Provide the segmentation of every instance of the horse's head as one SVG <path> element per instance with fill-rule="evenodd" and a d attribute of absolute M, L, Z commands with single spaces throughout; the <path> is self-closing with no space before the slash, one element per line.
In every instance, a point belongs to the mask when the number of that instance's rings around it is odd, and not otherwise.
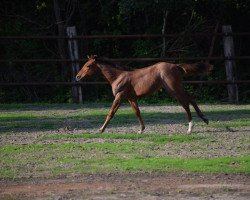
<path fill-rule="evenodd" d="M 97 57 L 96 55 L 90 55 L 92 56 L 87 56 L 88 60 L 83 66 L 81 70 L 80 70 L 76 76 L 76 80 L 78 81 L 84 77 L 93 75 L 94 74 L 99 71 L 99 69 L 96 64 L 95 62 Z"/>

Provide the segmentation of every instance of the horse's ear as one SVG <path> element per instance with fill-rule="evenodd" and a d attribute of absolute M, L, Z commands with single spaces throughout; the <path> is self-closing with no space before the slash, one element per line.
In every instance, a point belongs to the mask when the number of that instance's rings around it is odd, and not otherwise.
<path fill-rule="evenodd" d="M 89 55 L 91 56 L 87 55 L 88 60 L 97 58 L 97 55 Z"/>
<path fill-rule="evenodd" d="M 91 55 L 92 60 L 93 59 L 97 58 L 97 55 Z"/>

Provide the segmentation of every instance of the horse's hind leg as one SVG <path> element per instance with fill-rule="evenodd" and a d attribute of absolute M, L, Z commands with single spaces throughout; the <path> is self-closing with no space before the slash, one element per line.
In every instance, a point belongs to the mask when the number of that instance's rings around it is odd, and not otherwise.
<path fill-rule="evenodd" d="M 169 80 L 164 81 L 163 86 L 164 84 L 165 89 L 173 96 L 175 97 L 185 110 L 186 112 L 189 123 L 189 125 L 187 133 L 191 133 L 193 128 L 193 125 L 192 118 L 189 106 L 189 98 L 186 94 L 180 81 L 173 80 L 167 79 Z"/>
<path fill-rule="evenodd" d="M 198 106 L 196 102 L 193 97 L 189 96 L 189 101 L 194 108 L 198 116 L 207 124 L 209 123 L 209 121 L 201 111 Z"/>
<path fill-rule="evenodd" d="M 139 132 L 140 133 L 142 133 L 145 128 L 145 127 L 144 123 L 140 114 L 140 112 L 137 101 L 134 99 L 130 99 L 128 100 L 136 115 L 139 121 L 141 128 Z"/>
<path fill-rule="evenodd" d="M 193 128 L 193 124 L 192 120 L 191 111 L 190 111 L 188 98 L 185 94 L 184 89 L 183 91 L 179 91 L 178 94 L 176 92 L 175 96 L 184 109 L 185 109 L 189 123 L 189 125 L 187 133 L 191 133 Z"/>
<path fill-rule="evenodd" d="M 177 90 L 173 92 L 173 91 L 171 92 L 174 97 L 175 97 L 185 110 L 186 112 L 189 123 L 189 125 L 187 133 L 191 133 L 193 128 L 193 125 L 191 112 L 189 106 L 189 102 L 188 97 L 185 93 L 184 90 L 182 90 L 181 88 Z"/>

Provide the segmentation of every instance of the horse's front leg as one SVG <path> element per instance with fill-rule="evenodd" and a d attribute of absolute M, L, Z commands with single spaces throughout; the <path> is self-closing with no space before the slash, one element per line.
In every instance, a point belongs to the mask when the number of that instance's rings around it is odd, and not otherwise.
<path fill-rule="evenodd" d="M 105 121 L 103 125 L 100 129 L 101 134 L 103 131 L 104 133 L 104 131 L 108 124 L 110 120 L 111 120 L 118 109 L 120 105 L 121 101 L 121 97 L 118 93 L 118 95 L 116 95 L 110 110 L 108 115 L 107 116 Z"/>
<path fill-rule="evenodd" d="M 141 128 L 139 132 L 137 133 L 142 133 L 144 131 L 145 127 L 144 123 L 141 116 L 137 101 L 133 99 L 129 99 L 129 102 L 135 113 L 139 121 Z"/>

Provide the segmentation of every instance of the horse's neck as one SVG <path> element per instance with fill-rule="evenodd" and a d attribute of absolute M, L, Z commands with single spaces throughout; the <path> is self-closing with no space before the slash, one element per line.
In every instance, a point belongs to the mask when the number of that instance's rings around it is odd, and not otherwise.
<path fill-rule="evenodd" d="M 114 82 L 123 71 L 110 66 L 109 66 L 98 64 L 99 68 L 100 68 L 101 72 L 108 82 L 111 84 Z"/>

